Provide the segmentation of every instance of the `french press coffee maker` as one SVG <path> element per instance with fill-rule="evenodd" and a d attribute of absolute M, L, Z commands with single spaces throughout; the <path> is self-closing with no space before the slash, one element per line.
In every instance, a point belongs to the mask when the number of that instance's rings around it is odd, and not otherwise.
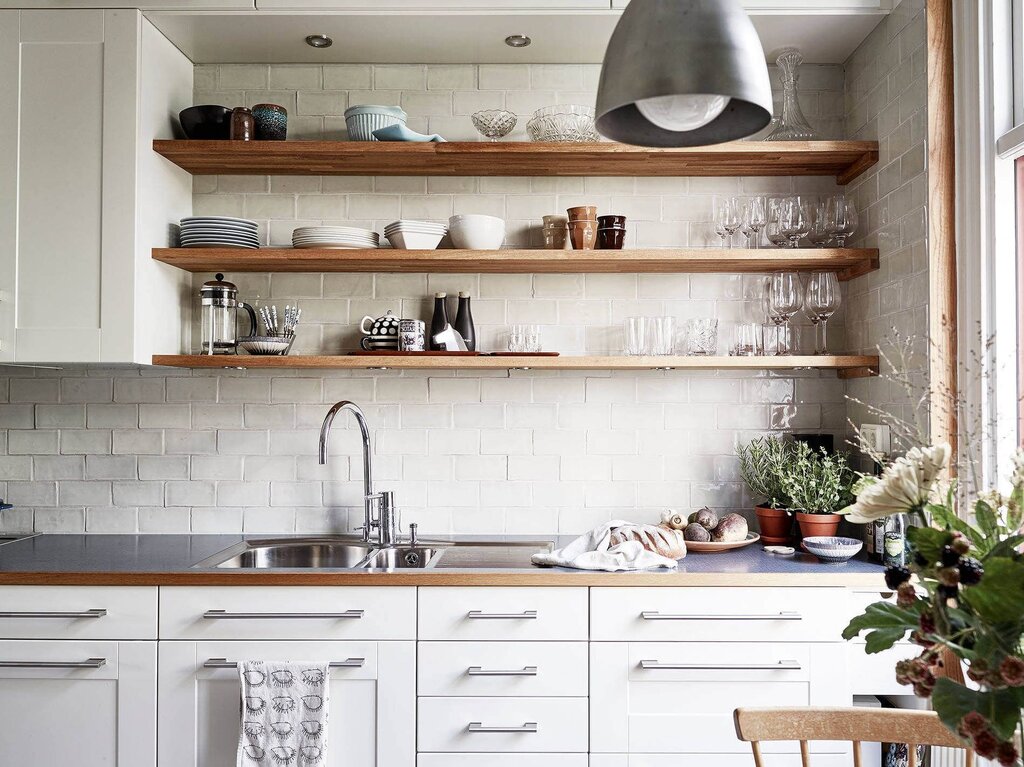
<path fill-rule="evenodd" d="M 244 309 L 248 316 L 250 324 L 248 336 L 256 335 L 258 329 L 255 311 L 249 304 L 237 299 L 238 290 L 236 285 L 224 280 L 224 275 L 218 273 L 215 280 L 208 281 L 203 284 L 200 291 L 201 303 L 201 355 L 237 354 L 237 309 Z"/>

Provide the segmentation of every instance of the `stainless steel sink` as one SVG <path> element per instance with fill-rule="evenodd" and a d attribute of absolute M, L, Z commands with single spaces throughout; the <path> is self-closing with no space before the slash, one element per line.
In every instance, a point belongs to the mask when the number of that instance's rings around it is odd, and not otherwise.
<path fill-rule="evenodd" d="M 433 548 L 418 546 L 401 546 L 393 548 L 380 549 L 366 562 L 365 567 L 375 569 L 424 569 L 433 565 L 441 551 Z"/>
<path fill-rule="evenodd" d="M 359 568 L 374 551 L 372 546 L 359 542 L 326 538 L 322 539 L 264 539 L 247 541 L 199 563 L 196 567 L 208 567 L 254 569 L 279 568 Z"/>

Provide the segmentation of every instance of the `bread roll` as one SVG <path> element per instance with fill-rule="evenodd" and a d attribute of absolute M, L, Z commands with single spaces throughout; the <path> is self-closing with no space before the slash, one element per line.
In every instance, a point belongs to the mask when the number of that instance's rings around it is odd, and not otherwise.
<path fill-rule="evenodd" d="M 686 545 L 682 531 L 663 526 L 645 525 L 624 525 L 614 529 L 611 533 L 611 546 L 630 541 L 638 541 L 645 549 L 672 559 L 683 559 L 686 554 Z"/>

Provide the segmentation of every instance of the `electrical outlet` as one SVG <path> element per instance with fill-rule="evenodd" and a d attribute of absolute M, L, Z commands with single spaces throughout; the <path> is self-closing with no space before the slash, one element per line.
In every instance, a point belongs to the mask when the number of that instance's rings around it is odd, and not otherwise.
<path fill-rule="evenodd" d="M 862 424 L 860 428 L 861 436 L 866 446 L 870 448 L 875 452 L 887 455 L 891 454 L 891 431 L 889 426 L 876 424 Z"/>

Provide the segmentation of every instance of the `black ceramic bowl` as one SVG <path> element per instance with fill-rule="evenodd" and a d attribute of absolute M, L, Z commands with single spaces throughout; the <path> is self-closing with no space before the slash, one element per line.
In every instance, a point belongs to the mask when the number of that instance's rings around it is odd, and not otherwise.
<path fill-rule="evenodd" d="M 179 119 L 183 130 L 187 138 L 198 140 L 227 140 L 230 136 L 230 121 L 232 110 L 226 107 L 215 105 L 197 105 L 182 110 L 179 114 Z"/>

